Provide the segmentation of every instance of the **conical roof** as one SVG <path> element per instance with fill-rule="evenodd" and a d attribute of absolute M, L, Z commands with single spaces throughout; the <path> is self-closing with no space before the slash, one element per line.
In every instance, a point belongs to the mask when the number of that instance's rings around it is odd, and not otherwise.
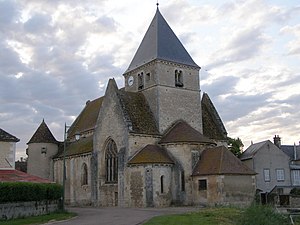
<path fill-rule="evenodd" d="M 44 120 L 42 122 L 27 144 L 34 143 L 53 143 L 57 144 L 58 142 L 53 135 L 47 125 Z"/>
<path fill-rule="evenodd" d="M 135 55 L 126 72 L 128 72 L 144 64 L 156 59 L 159 59 L 192 66 L 199 68 L 199 67 L 193 60 L 180 41 L 159 11 L 158 7 L 156 13 L 142 41 Z"/>
<path fill-rule="evenodd" d="M 221 146 L 213 148 L 208 148 L 203 151 L 199 160 L 195 167 L 192 176 L 218 175 L 223 175 L 227 174 L 234 175 L 255 175 L 256 173 L 244 164 L 232 153 L 224 146 Z"/>
<path fill-rule="evenodd" d="M 193 128 L 187 123 L 184 121 L 180 120 L 177 122 L 164 134 L 159 143 L 163 144 L 164 143 L 193 143 L 208 144 L 217 145 L 214 141 L 203 135 L 199 132 Z"/>
<path fill-rule="evenodd" d="M 148 145 L 141 149 L 135 156 L 134 154 L 133 158 L 127 163 L 131 165 L 134 164 L 151 164 L 155 163 L 168 164 L 174 164 L 173 160 L 170 157 L 165 149 L 159 146 L 155 145 Z"/>

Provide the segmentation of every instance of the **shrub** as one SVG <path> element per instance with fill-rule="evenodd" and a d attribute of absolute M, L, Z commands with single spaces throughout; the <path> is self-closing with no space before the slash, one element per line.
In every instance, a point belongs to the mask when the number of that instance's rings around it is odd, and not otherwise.
<path fill-rule="evenodd" d="M 49 184 L 34 183 L 22 182 L 2 182 L 4 183 L 0 183 L 0 203 L 11 202 L 30 201 L 53 200 L 57 200 L 61 198 L 62 193 L 62 189 L 61 185 L 51 183 Z"/>
<path fill-rule="evenodd" d="M 294 195 L 298 195 L 299 197 L 300 193 L 300 188 L 293 188 L 290 192 L 290 194 Z"/>
<path fill-rule="evenodd" d="M 270 206 L 259 205 L 257 204 L 253 204 L 244 211 L 239 219 L 237 224 L 242 225 L 288 225 L 289 221 L 287 217 L 275 211 L 275 209 Z"/>

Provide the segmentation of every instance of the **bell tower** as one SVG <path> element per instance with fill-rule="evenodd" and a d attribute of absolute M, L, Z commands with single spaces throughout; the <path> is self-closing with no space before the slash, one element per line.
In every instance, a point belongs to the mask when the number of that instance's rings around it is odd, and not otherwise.
<path fill-rule="evenodd" d="M 142 92 L 145 96 L 152 111 L 156 119 L 160 133 L 163 133 L 171 124 L 180 119 L 184 120 L 197 130 L 202 133 L 202 120 L 200 96 L 199 72 L 200 68 L 193 60 L 160 12 L 157 6 L 157 11 L 139 47 L 128 68 L 123 75 L 125 79 L 125 90 L 133 92 Z"/>

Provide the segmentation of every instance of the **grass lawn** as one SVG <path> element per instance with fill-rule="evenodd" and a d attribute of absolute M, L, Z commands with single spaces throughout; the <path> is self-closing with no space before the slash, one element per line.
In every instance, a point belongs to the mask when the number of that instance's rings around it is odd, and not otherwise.
<path fill-rule="evenodd" d="M 230 225 L 235 224 L 236 219 L 239 218 L 242 212 L 240 209 L 234 208 L 208 208 L 206 209 L 200 210 L 199 212 L 195 212 L 186 214 L 176 215 L 171 215 L 155 217 L 143 225 Z"/>
<path fill-rule="evenodd" d="M 155 217 L 148 221 L 143 225 L 289 225 L 290 223 L 288 217 L 284 215 L 278 213 L 270 206 L 253 205 L 245 209 L 241 208 L 220 207 L 214 208 L 210 208 L 202 209 L 197 212 L 179 215 L 171 215 Z"/>
<path fill-rule="evenodd" d="M 24 218 L 10 220 L 6 221 L 1 221 L 0 219 L 0 225 L 27 225 L 40 224 L 45 223 L 49 221 L 54 221 L 65 220 L 73 217 L 77 215 L 75 213 L 67 212 L 56 212 L 58 213 L 53 213 L 45 215 L 40 216 L 36 216 Z"/>

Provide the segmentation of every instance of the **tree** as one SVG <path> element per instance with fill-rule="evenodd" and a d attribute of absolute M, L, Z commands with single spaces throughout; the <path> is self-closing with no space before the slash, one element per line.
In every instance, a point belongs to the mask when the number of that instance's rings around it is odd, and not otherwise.
<path fill-rule="evenodd" d="M 240 138 L 239 137 L 237 138 L 231 138 L 229 136 L 227 142 L 229 150 L 236 156 L 237 156 L 237 157 L 241 155 L 242 151 L 242 149 L 244 146 Z"/>

